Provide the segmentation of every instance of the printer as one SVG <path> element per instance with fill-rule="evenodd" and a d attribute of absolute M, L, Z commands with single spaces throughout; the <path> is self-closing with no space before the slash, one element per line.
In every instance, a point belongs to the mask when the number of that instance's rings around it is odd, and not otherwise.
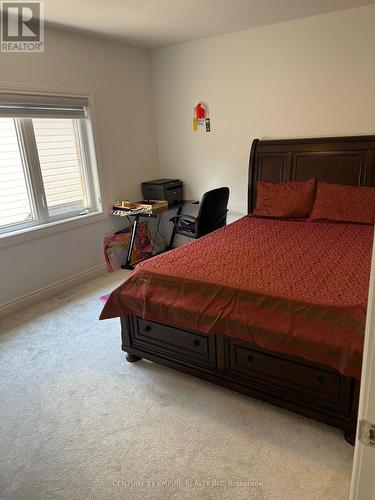
<path fill-rule="evenodd" d="M 183 199 L 183 182 L 178 179 L 158 179 L 156 180 L 148 181 L 142 183 L 142 192 L 144 200 L 166 200 L 170 204 L 182 201 Z"/>

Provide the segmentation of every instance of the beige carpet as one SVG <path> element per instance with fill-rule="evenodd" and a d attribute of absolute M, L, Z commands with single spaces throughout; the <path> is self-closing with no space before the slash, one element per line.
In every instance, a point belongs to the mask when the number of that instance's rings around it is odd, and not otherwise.
<path fill-rule="evenodd" d="M 97 321 L 102 305 L 97 298 L 114 287 L 126 275 L 122 272 L 98 278 L 58 298 L 53 298 L 1 321 L 0 336 L 0 498 L 5 499 L 180 499 L 242 499 L 319 500 L 348 498 L 353 448 L 345 442 L 340 432 L 327 426 L 146 361 L 128 365 L 120 348 L 119 320 Z"/>

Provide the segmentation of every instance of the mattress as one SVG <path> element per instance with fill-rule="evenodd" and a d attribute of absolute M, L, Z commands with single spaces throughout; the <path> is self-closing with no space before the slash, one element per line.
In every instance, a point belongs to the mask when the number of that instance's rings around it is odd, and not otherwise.
<path fill-rule="evenodd" d="M 124 283 L 111 293 L 100 317 L 104 319 L 134 314 L 145 319 L 211 334 L 231 336 L 270 350 L 295 356 L 332 367 L 344 375 L 360 378 L 362 360 L 373 234 L 373 227 L 369 225 L 263 219 L 247 216 L 198 240 L 140 263 Z"/>

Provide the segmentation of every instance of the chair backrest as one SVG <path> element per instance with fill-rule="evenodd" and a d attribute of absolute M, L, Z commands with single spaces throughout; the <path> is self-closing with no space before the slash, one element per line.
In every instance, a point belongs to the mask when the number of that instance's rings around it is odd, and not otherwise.
<path fill-rule="evenodd" d="M 203 236 L 226 225 L 227 212 L 227 208 L 229 196 L 229 187 L 222 187 L 206 192 L 203 196 L 201 201 L 197 218 L 197 227 L 198 237 Z"/>

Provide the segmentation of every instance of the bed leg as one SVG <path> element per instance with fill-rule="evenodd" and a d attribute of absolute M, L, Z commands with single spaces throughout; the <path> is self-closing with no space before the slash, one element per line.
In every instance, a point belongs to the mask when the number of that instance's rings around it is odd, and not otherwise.
<path fill-rule="evenodd" d="M 130 363 L 131 363 L 141 360 L 142 358 L 138 356 L 130 354 L 127 353 L 126 356 L 126 360 Z"/>
<path fill-rule="evenodd" d="M 344 433 L 345 440 L 350 444 L 354 446 L 355 444 L 356 434 L 356 430 L 346 430 Z"/>

